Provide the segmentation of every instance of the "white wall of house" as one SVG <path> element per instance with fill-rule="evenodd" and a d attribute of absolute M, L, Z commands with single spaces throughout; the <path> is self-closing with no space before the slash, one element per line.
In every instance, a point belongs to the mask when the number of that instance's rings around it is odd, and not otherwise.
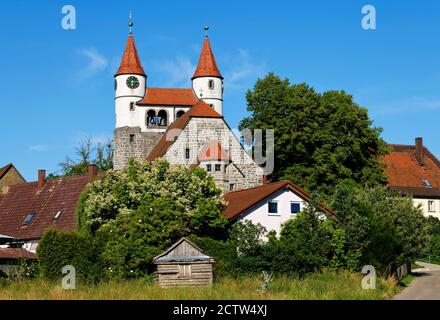
<path fill-rule="evenodd" d="M 416 207 L 420 205 L 422 209 L 424 214 L 426 217 L 431 216 L 435 217 L 440 219 L 440 200 L 438 199 L 428 199 L 414 198 L 413 200 L 414 204 Z"/>
<path fill-rule="evenodd" d="M 283 189 L 273 194 L 260 203 L 255 205 L 249 209 L 238 218 L 237 221 L 249 220 L 255 224 L 259 223 L 269 231 L 275 230 L 279 234 L 282 226 L 285 222 L 294 217 L 296 215 L 291 213 L 291 203 L 299 203 L 302 211 L 308 203 L 292 191 Z M 278 212 L 277 214 L 269 213 L 269 202 L 277 202 Z"/>

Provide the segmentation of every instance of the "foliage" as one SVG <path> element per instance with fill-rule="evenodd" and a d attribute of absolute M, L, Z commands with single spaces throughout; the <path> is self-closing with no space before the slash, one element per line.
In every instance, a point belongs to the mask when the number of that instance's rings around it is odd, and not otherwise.
<path fill-rule="evenodd" d="M 148 207 L 154 199 L 168 200 L 173 203 L 173 209 L 181 214 L 182 235 L 193 233 L 199 235 L 218 235 L 222 233 L 228 222 L 226 218 L 220 215 L 223 208 L 223 204 L 221 196 L 221 191 L 215 184 L 211 176 L 199 168 L 191 170 L 183 166 L 172 166 L 165 160 L 141 163 L 133 159 L 123 171 L 110 170 L 102 179 L 96 180 L 88 190 L 82 195 L 77 208 L 77 213 L 82 231 L 93 233 L 108 222 L 116 218 L 118 214 L 137 209 L 141 206 Z"/>
<path fill-rule="evenodd" d="M 99 243 L 95 240 L 88 236 L 78 234 L 74 232 L 60 232 L 53 229 L 48 229 L 44 234 L 37 248 L 37 254 L 41 267 L 41 271 L 43 276 L 50 279 L 58 279 L 62 277 L 62 268 L 67 265 L 72 265 L 75 269 L 78 278 L 86 282 L 91 282 L 95 283 L 104 277 L 103 268 L 103 262 L 101 259 L 101 248 Z"/>
<path fill-rule="evenodd" d="M 267 232 L 266 228 L 259 224 L 253 224 L 251 220 L 246 220 L 235 223 L 232 227 L 230 231 L 230 240 L 235 242 L 236 247 L 239 254 L 248 255 L 255 255 L 258 251 L 259 247 L 261 243 L 265 238 Z"/>
<path fill-rule="evenodd" d="M 99 143 L 96 145 L 93 144 L 91 139 L 87 138 L 78 145 L 75 149 L 75 153 L 79 160 L 72 160 L 68 155 L 63 162 L 59 163 L 61 170 L 61 174 L 52 173 L 48 175 L 48 179 L 54 179 L 64 177 L 83 175 L 87 173 L 89 163 L 90 164 L 95 164 L 98 172 L 104 172 L 113 168 L 113 145 L 111 140 L 104 144 Z"/>
<path fill-rule="evenodd" d="M 344 180 L 351 180 L 361 184 L 367 184 L 386 183 L 386 178 L 379 158 L 387 152 L 386 144 L 380 137 L 381 129 L 372 127 L 372 122 L 369 118 L 367 110 L 358 106 L 353 100 L 351 96 L 342 91 L 331 91 L 320 94 L 306 84 L 291 84 L 288 79 L 283 80 L 271 72 L 263 79 L 259 79 L 252 90 L 247 92 L 248 111 L 252 113 L 250 117 L 243 119 L 240 124 L 240 130 L 247 128 L 252 131 L 258 129 L 273 129 L 275 133 L 274 149 L 275 161 L 275 167 L 272 177 L 279 180 L 288 178 L 301 184 L 307 191 L 315 191 L 328 196 L 332 194 L 334 186 Z"/>
<path fill-rule="evenodd" d="M 99 239 L 103 246 L 102 257 L 106 263 L 107 274 L 112 277 L 119 278 L 140 277 L 152 271 L 152 261 L 155 256 L 182 237 L 190 235 L 217 237 L 223 237 L 228 220 L 219 214 L 223 208 L 221 193 L 210 175 L 200 168 L 191 170 L 183 166 L 172 166 L 165 160 L 142 163 L 132 160 L 124 170 L 118 172 L 111 170 L 103 177 L 95 182 L 81 195 L 77 208 L 77 213 L 82 233 Z"/>
<path fill-rule="evenodd" d="M 422 252 L 427 248 L 429 238 L 428 227 L 425 219 L 420 209 L 414 207 L 411 198 L 403 196 L 392 191 L 385 187 L 379 186 L 367 188 L 360 188 L 352 184 L 345 184 L 337 188 L 332 206 L 338 215 L 333 224 L 333 241 L 335 253 L 333 260 L 333 266 L 355 270 L 362 265 L 373 265 L 378 272 L 389 275 L 399 266 L 406 263 L 410 263 Z"/>
<path fill-rule="evenodd" d="M 40 274 L 40 265 L 38 262 L 31 260 L 23 258 L 20 258 L 17 263 L 15 263 L 11 273 L 8 278 L 12 280 L 13 281 L 20 281 L 24 280 L 33 279 L 39 276 Z"/>

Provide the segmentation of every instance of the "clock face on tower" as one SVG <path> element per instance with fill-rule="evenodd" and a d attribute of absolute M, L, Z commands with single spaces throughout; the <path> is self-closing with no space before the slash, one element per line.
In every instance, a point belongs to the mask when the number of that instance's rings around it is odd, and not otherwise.
<path fill-rule="evenodd" d="M 127 86 L 131 89 L 135 89 L 139 87 L 139 81 L 135 76 L 131 76 L 129 77 L 128 77 L 126 82 Z"/>

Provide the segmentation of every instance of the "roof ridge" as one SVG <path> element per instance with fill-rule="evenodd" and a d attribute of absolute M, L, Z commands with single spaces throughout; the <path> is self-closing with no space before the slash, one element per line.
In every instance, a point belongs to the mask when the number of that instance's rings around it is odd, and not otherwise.
<path fill-rule="evenodd" d="M 281 180 L 283 181 L 270 182 L 272 183 L 265 184 L 258 186 L 250 188 L 239 190 L 226 193 L 229 194 L 233 194 L 242 192 L 256 189 L 264 187 L 272 186 L 278 184 L 283 184 L 283 183 L 287 184 L 291 183 L 294 184 L 289 180 Z"/>

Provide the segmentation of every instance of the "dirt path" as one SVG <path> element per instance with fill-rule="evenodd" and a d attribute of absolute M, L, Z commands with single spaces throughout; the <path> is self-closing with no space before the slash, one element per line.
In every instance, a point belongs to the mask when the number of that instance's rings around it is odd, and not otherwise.
<path fill-rule="evenodd" d="M 412 271 L 417 274 L 417 275 L 410 285 L 401 292 L 394 297 L 394 300 L 440 300 L 440 265 L 434 265 L 421 262 L 416 263 L 424 267 L 420 269 L 414 270 Z"/>

